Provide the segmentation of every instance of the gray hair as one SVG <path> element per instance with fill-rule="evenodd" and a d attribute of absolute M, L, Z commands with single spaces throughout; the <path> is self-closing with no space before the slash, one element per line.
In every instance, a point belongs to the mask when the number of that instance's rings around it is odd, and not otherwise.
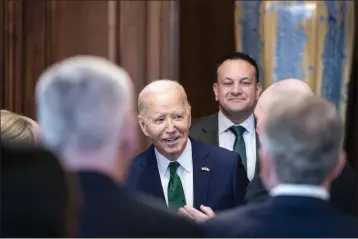
<path fill-rule="evenodd" d="M 284 183 L 319 185 L 325 180 L 336 164 L 342 147 L 343 135 L 343 123 L 334 105 L 318 97 L 310 96 L 312 97 L 304 97 L 300 99 L 292 100 L 289 97 L 278 106 L 277 105 L 272 107 L 266 123 L 263 137 L 261 138 L 264 149 L 271 156 L 273 165 L 279 182 Z"/>
<path fill-rule="evenodd" d="M 103 58 L 91 56 L 77 56 L 62 61 L 52 66 L 41 75 L 36 87 L 36 93 L 38 120 L 41 130 L 42 141 L 46 147 L 56 151 L 61 151 L 70 148 L 77 152 L 94 152 L 113 144 L 113 148 L 121 139 L 121 133 L 124 121 L 129 111 L 133 106 L 133 86 L 127 72 L 113 63 Z"/>
<path fill-rule="evenodd" d="M 38 124 L 33 120 L 27 117 L 5 110 L 1 110 L 1 142 L 11 145 L 17 145 L 21 144 L 30 145 L 36 145 L 38 141 Z"/>

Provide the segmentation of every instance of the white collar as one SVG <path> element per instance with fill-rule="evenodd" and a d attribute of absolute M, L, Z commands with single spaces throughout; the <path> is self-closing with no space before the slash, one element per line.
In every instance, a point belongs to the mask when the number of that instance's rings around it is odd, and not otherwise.
<path fill-rule="evenodd" d="M 188 137 L 187 143 L 184 150 L 177 160 L 176 160 L 186 171 L 190 173 L 193 169 L 192 158 L 192 147 L 190 139 Z M 159 170 L 159 172 L 163 177 L 168 169 L 169 164 L 171 161 L 166 158 L 166 157 L 159 153 L 159 152 L 155 147 L 155 153 Z"/>
<path fill-rule="evenodd" d="M 230 120 L 229 120 L 220 110 L 218 114 L 218 118 L 219 124 L 218 122 L 219 130 L 219 134 L 220 134 L 227 131 L 230 127 L 236 125 Z M 255 121 L 254 116 L 252 113 L 247 119 L 240 124 L 239 125 L 245 128 L 250 134 L 255 133 Z"/>
<path fill-rule="evenodd" d="M 324 187 L 311 185 L 288 184 L 287 184 L 281 184 L 277 186 L 276 186 L 271 190 L 270 191 L 270 195 L 273 196 L 279 196 L 283 195 L 288 196 L 290 195 L 295 196 L 305 196 L 317 198 L 325 200 L 328 200 L 330 196 L 329 193 Z"/>

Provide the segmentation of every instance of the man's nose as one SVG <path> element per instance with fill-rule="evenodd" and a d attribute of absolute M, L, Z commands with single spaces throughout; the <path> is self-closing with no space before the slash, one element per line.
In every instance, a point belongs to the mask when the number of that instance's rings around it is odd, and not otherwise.
<path fill-rule="evenodd" d="M 236 82 L 238 83 L 235 83 L 233 84 L 231 93 L 236 95 L 241 93 L 241 88 L 240 83 Z"/>
<path fill-rule="evenodd" d="M 167 133 L 171 133 L 175 131 L 175 127 L 173 122 L 172 119 L 168 118 L 167 121 L 167 125 L 166 129 Z"/>

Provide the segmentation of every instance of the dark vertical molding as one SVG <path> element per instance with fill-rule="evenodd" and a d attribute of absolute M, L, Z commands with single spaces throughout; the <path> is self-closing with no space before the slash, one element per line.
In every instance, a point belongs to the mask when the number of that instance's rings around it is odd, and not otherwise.
<path fill-rule="evenodd" d="M 7 23 L 6 19 L 8 10 L 7 3 L 8 5 L 8 0 L 2 0 L 0 4 L 0 30 L 1 34 L 0 41 L 0 75 L 1 79 L 0 84 L 0 95 L 1 93 L 0 100 L 0 107 L 5 109 L 4 105 L 5 101 L 4 95 L 5 97 L 5 69 L 6 65 L 5 61 L 6 57 L 6 39 L 7 35 L 5 29 L 5 27 Z"/>
<path fill-rule="evenodd" d="M 179 82 L 179 53 L 180 37 L 179 33 L 180 25 L 179 19 L 180 13 L 180 5 L 178 1 L 172 1 L 171 4 L 171 12 L 172 16 L 171 21 L 172 21 L 171 32 L 171 37 L 172 41 L 171 49 L 173 57 L 172 62 L 173 69 L 172 70 L 173 79 L 174 79 Z"/>
<path fill-rule="evenodd" d="M 21 58 L 17 60 L 22 61 L 21 69 L 21 73 L 19 85 L 15 88 L 20 90 L 20 94 L 17 98 L 21 101 L 18 102 L 22 105 L 21 106 L 20 110 L 22 114 L 24 112 L 26 107 L 25 104 L 25 100 L 22 98 L 25 96 L 26 74 L 26 60 L 25 60 L 27 56 L 26 47 L 26 37 L 27 33 L 26 22 L 27 22 L 26 15 L 27 8 L 26 7 L 29 2 L 25 1 L 21 1 L 22 6 L 21 19 L 21 40 L 22 38 L 21 45 Z M 15 64 L 16 66 L 16 61 Z"/>
<path fill-rule="evenodd" d="M 7 62 L 5 69 L 5 95 L 6 99 L 5 106 L 6 109 L 18 113 L 22 113 L 22 102 L 23 98 L 21 89 L 22 85 L 21 85 L 23 74 L 22 75 L 23 61 L 23 55 L 22 57 L 23 49 L 23 14 L 24 10 L 22 1 L 10 1 L 8 3 L 8 18 L 7 31 L 4 37 L 8 43 L 8 47 L 6 56 Z"/>
<path fill-rule="evenodd" d="M 120 47 L 121 45 L 121 39 L 120 35 L 121 29 L 120 31 L 121 23 L 121 5 L 119 0 L 117 0 L 116 10 L 117 10 L 116 18 L 117 24 L 116 39 L 117 45 L 116 52 L 117 50 L 116 57 L 116 62 L 119 66 L 120 65 L 122 64 L 121 51 Z"/>
<path fill-rule="evenodd" d="M 176 1 L 162 1 L 160 5 L 160 20 L 159 24 L 160 30 L 159 34 L 160 42 L 160 63 L 159 61 L 160 68 L 159 72 L 162 78 L 167 78 L 178 81 L 178 76 L 177 72 L 179 55 L 178 54 L 178 30 L 179 32 L 177 7 L 179 3 Z"/>
<path fill-rule="evenodd" d="M 52 1 L 45 1 L 45 47 L 45 59 L 44 64 L 45 62 L 44 69 L 50 65 L 51 63 L 52 65 L 52 41 L 53 43 L 52 28 L 53 22 L 52 9 L 54 2 Z"/>
<path fill-rule="evenodd" d="M 143 72 L 144 70 L 143 80 L 142 84 L 148 81 L 148 63 L 147 65 L 148 53 L 147 44 L 146 44 L 148 37 L 148 6 L 149 2 L 147 1 L 146 1 L 142 4 L 144 4 L 144 16 L 142 20 L 144 25 L 143 32 L 144 30 L 144 36 L 142 41 L 141 41 L 143 52 L 143 58 L 146 59 L 143 63 Z"/>
<path fill-rule="evenodd" d="M 356 174 L 356 177 L 358 177 L 358 109 L 358 68 L 353 66 L 357 66 L 358 62 L 358 15 L 358 6 L 357 2 L 354 2 L 355 14 L 355 18 L 354 41 L 354 45 L 352 61 L 352 65 L 349 85 L 348 98 L 347 109 L 346 113 L 345 138 L 345 148 L 347 155 L 347 160 L 354 170 Z"/>

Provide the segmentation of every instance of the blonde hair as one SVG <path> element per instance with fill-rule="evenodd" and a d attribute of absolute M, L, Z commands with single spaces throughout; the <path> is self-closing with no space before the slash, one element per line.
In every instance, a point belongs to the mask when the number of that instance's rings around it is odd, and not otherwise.
<path fill-rule="evenodd" d="M 9 144 L 24 144 L 35 145 L 38 140 L 38 124 L 33 120 L 27 117 L 5 110 L 1 110 L 1 142 Z"/>

